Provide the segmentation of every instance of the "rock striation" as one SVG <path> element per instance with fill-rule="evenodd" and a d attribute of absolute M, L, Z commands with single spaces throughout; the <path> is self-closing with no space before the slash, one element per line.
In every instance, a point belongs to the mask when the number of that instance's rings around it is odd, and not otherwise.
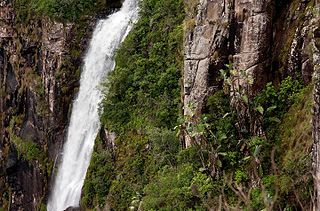
<path fill-rule="evenodd" d="M 246 95 L 249 101 L 265 86 L 266 82 L 271 81 L 277 83 L 287 76 L 301 79 L 306 84 L 312 83 L 312 77 L 314 82 L 313 137 L 314 142 L 313 153 L 313 163 L 317 195 L 314 210 L 319 210 L 320 204 L 320 119 L 320 43 L 320 1 L 302 1 L 298 0 L 288 1 L 262 0 L 199 0 L 195 14 L 187 20 L 188 26 L 185 33 L 185 47 L 183 85 L 183 102 L 184 114 L 188 119 L 188 124 L 197 124 L 205 107 L 207 98 L 215 92 L 215 88 L 222 85 L 216 82 L 219 75 L 219 69 L 226 69 L 225 64 L 232 63 L 230 77 L 231 81 L 229 93 L 232 99 L 231 106 L 236 109 L 238 117 L 238 129 L 242 131 L 246 130 L 252 134 L 263 136 L 264 132 L 259 124 L 259 117 L 250 112 L 246 102 L 238 96 Z M 194 141 L 198 141 L 199 137 L 190 137 L 186 131 L 184 138 L 186 147 L 190 146 Z"/>
<path fill-rule="evenodd" d="M 38 210 L 45 202 L 49 185 L 49 179 L 60 148 L 64 140 L 72 97 L 77 90 L 81 61 L 81 56 L 87 44 L 87 36 L 93 27 L 92 21 L 88 20 L 81 26 L 74 23 L 61 23 L 53 21 L 46 17 L 36 17 L 23 20 L 19 18 L 12 1 L 0 1 L 0 8 L 0 173 L 0 207 L 10 210 Z M 79 38 L 76 33 L 82 34 L 84 36 Z"/>
<path fill-rule="evenodd" d="M 247 103 L 242 99 L 245 95 L 249 102 L 265 85 L 269 81 L 277 82 L 289 75 L 295 78 L 301 77 L 306 84 L 310 82 L 314 71 L 315 63 L 313 57 L 313 52 L 310 47 L 314 29 L 314 17 L 317 17 L 317 3 L 313 1 L 298 1 L 250 0 L 200 0 L 197 5 L 197 9 L 193 17 L 189 17 L 188 24 L 185 34 L 185 47 L 183 84 L 184 88 L 183 97 L 184 115 L 190 119 L 189 124 L 196 124 L 206 104 L 207 97 L 213 94 L 216 88 L 222 85 L 217 82 L 220 75 L 219 69 L 228 69 L 225 65 L 230 64 L 230 94 L 232 98 L 231 105 L 236 109 L 238 117 L 238 130 L 246 131 L 259 136 L 265 135 L 259 124 L 259 117 L 250 112 Z M 185 134 L 185 142 L 188 147 L 192 142 L 192 138 Z"/>

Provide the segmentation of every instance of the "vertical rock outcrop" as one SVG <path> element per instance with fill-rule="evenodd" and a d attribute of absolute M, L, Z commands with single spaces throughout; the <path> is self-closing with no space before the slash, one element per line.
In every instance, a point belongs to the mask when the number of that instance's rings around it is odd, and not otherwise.
<path fill-rule="evenodd" d="M 233 106 L 237 109 L 239 117 L 239 125 L 245 125 L 249 115 L 247 107 L 240 99 L 236 97 L 239 91 L 239 87 L 247 87 L 246 95 L 252 95 L 266 83 L 266 73 L 267 69 L 270 64 L 270 45 L 272 38 L 272 14 L 273 10 L 271 1 L 266 0 L 260 1 L 236 0 L 238 1 L 222 0 L 212 1 L 202 0 L 199 3 L 194 28 L 186 32 L 185 45 L 184 88 L 184 115 L 191 117 L 191 125 L 196 123 L 204 107 L 207 97 L 213 93 L 218 84 L 214 83 L 220 74 L 219 70 L 225 68 L 225 64 L 233 61 L 236 74 L 232 76 L 233 83 L 231 93 L 233 100 Z M 241 73 L 246 71 L 246 75 L 255 79 L 253 84 L 248 84 L 248 80 Z M 186 145 L 189 146 L 192 138 L 185 134 Z"/>
<path fill-rule="evenodd" d="M 314 16 L 310 20 L 309 30 L 311 35 L 310 43 L 309 44 L 312 56 L 309 61 L 312 65 L 314 72 L 314 91 L 313 96 L 314 96 L 313 119 L 313 138 L 314 142 L 313 147 L 313 166 L 314 178 L 315 192 L 316 192 L 315 196 L 316 198 L 314 206 L 314 210 L 320 210 L 320 1 L 317 1 L 313 12 Z"/>
<path fill-rule="evenodd" d="M 234 10 L 235 36 L 234 43 L 235 49 L 233 57 L 233 67 L 235 72 L 231 74 L 231 88 L 230 93 L 232 100 L 231 104 L 236 109 L 238 117 L 238 131 L 247 131 L 257 135 L 264 135 L 260 127 L 255 118 L 253 113 L 249 108 L 250 99 L 266 84 L 268 72 L 271 63 L 270 52 L 272 37 L 272 16 L 274 9 L 271 0 L 255 0 L 251 1 L 245 0 L 235 1 Z"/>
<path fill-rule="evenodd" d="M 253 77 L 254 82 L 248 91 L 253 92 L 253 94 L 266 83 L 266 74 L 270 61 L 270 46 L 272 39 L 272 18 L 273 8 L 271 0 L 258 0 L 256 1 L 240 0 L 235 2 L 234 8 L 235 20 L 235 25 L 234 25 L 236 34 L 234 43 L 235 49 L 233 57 L 234 67 L 238 72 L 237 75 L 241 78 L 239 84 L 234 84 L 237 85 L 246 86 L 247 81 L 239 71 L 245 71 L 247 76 L 248 75 Z"/>
<path fill-rule="evenodd" d="M 71 23 L 66 25 L 64 24 L 50 21 L 47 17 L 42 20 L 42 36 L 41 41 L 42 45 L 41 58 L 41 67 L 42 71 L 41 74 L 42 80 L 44 84 L 45 90 L 45 94 L 47 97 L 46 101 L 47 101 L 49 105 L 49 109 L 51 113 L 54 113 L 55 111 L 57 83 L 56 78 L 56 72 L 61 68 L 63 60 L 63 55 L 67 54 L 66 43 L 67 34 L 69 34 L 72 27 Z"/>
<path fill-rule="evenodd" d="M 199 3 L 195 20 L 188 20 L 191 22 L 195 21 L 195 25 L 190 29 L 187 30 L 185 37 L 184 76 L 183 84 L 184 88 L 183 98 L 184 110 L 184 115 L 189 117 L 191 120 L 190 124 L 195 124 L 197 121 L 201 113 L 208 95 L 212 94 L 216 84 L 212 83 L 210 78 L 215 76 L 227 61 L 228 56 L 232 43 L 228 42 L 230 30 L 230 25 L 232 18 L 232 5 L 231 1 L 219 0 L 215 1 L 205 0 L 201 0 Z M 192 138 L 187 134 L 185 134 L 185 144 L 187 148 L 192 143 Z"/>
<path fill-rule="evenodd" d="M 205 106 L 207 97 L 213 93 L 218 85 L 214 83 L 219 74 L 219 69 L 223 69 L 225 64 L 233 62 L 233 70 L 231 74 L 230 95 L 232 100 L 231 105 L 235 109 L 238 116 L 238 129 L 242 131 L 246 130 L 253 135 L 263 135 L 262 127 L 253 112 L 249 110 L 248 103 L 241 99 L 241 95 L 246 95 L 249 101 L 261 90 L 268 81 L 278 82 L 288 76 L 301 80 L 306 84 L 310 83 L 313 74 L 315 83 L 314 96 L 313 127 L 313 137 L 314 141 L 313 156 L 316 196 L 315 210 L 320 210 L 320 131 L 320 57 L 319 53 L 320 41 L 320 16 L 319 1 L 304 1 L 246 0 L 237 0 L 233 1 L 225 0 L 200 0 L 194 22 L 194 27 L 185 32 L 184 91 L 183 96 L 184 114 L 188 120 L 188 124 L 197 124 Z M 197 141 L 197 137 L 190 137 L 186 131 L 185 138 L 185 143 L 188 147 L 193 141 Z"/>
<path fill-rule="evenodd" d="M 250 111 L 248 105 L 253 98 L 265 85 L 269 81 L 277 82 L 289 75 L 295 78 L 302 78 L 306 84 L 310 82 L 313 69 L 312 52 L 310 51 L 311 33 L 311 21 L 314 14 L 315 1 L 286 1 L 280 2 L 273 0 L 217 0 L 211 1 L 201 0 L 198 5 L 193 28 L 186 31 L 185 38 L 184 83 L 184 115 L 190 119 L 188 124 L 197 124 L 205 106 L 207 97 L 213 93 L 215 88 L 220 85 L 216 82 L 219 75 L 219 69 L 225 69 L 225 64 L 232 63 L 232 70 L 230 70 L 230 90 L 231 104 L 235 109 L 238 116 L 238 122 L 237 126 L 239 131 L 246 131 L 254 135 L 263 136 L 264 134 L 260 124 L 259 116 Z M 186 146 L 190 145 L 192 141 L 188 134 L 185 134 Z"/>
<path fill-rule="evenodd" d="M 88 27 L 84 27 L 91 23 L 89 19 L 82 22 L 81 28 L 76 24 L 64 24 L 53 21 L 46 17 L 40 18 L 36 16 L 22 20 L 13 5 L 13 1 L 0 1 L 0 207 L 10 210 L 38 210 L 41 203 L 45 203 L 49 182 L 50 173 L 57 154 L 64 140 L 68 118 L 68 113 L 73 94 L 76 90 L 81 62 L 81 55 L 86 46 L 88 37 L 84 36 L 89 34 L 92 28 L 92 24 Z M 80 30 L 83 37 L 79 38 L 78 34 Z"/>

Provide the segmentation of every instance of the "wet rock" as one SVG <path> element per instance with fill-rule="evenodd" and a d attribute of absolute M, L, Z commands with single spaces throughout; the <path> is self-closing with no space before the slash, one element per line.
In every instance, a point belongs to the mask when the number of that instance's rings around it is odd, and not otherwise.
<path fill-rule="evenodd" d="M 44 83 L 45 91 L 49 105 L 50 112 L 55 112 L 55 107 L 57 83 L 55 74 L 57 70 L 61 67 L 66 49 L 66 45 L 67 35 L 70 31 L 73 25 L 69 24 L 65 25 L 61 23 L 54 22 L 46 18 L 42 22 L 42 27 L 43 31 L 42 38 L 42 44 L 43 50 L 41 55 L 42 65 L 41 63 L 42 69 L 42 79 Z"/>
<path fill-rule="evenodd" d="M 80 208 L 72 207 L 69 207 L 63 211 L 81 211 L 81 209 Z"/>
<path fill-rule="evenodd" d="M 10 169 L 11 169 L 16 165 L 18 161 L 16 152 L 15 151 L 11 151 L 8 156 L 7 159 L 6 167 L 6 171 L 10 171 Z"/>
<path fill-rule="evenodd" d="M 45 186 L 44 183 L 42 170 L 40 168 L 38 164 L 32 165 L 34 166 L 30 166 L 25 162 L 19 162 L 15 167 L 15 171 L 11 171 L 8 174 L 8 182 L 12 188 L 12 201 L 11 210 L 35 210 L 39 203 L 39 198 L 43 197 L 43 190 Z M 28 190 L 28 192 L 25 191 Z"/>

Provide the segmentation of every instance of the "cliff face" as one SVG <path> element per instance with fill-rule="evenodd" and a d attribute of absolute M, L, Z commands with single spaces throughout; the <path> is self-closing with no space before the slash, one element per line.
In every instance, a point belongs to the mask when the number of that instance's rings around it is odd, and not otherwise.
<path fill-rule="evenodd" d="M 185 26 L 183 86 L 183 111 L 188 120 L 188 125 L 198 124 L 205 109 L 209 97 L 222 90 L 231 98 L 230 106 L 234 108 L 236 116 L 236 124 L 232 125 L 239 133 L 244 131 L 255 137 L 265 137 L 266 133 L 262 125 L 261 115 L 248 106 L 269 81 L 279 85 L 282 80 L 289 76 L 302 82 L 304 86 L 314 83 L 313 114 L 312 128 L 313 138 L 313 162 L 316 190 L 320 190 L 320 142 L 319 138 L 320 122 L 320 4 L 319 0 L 203 0 L 195 1 L 189 0 L 190 9 Z M 47 197 L 50 176 L 58 158 L 58 151 L 62 146 L 66 131 L 72 98 L 77 89 L 81 62 L 81 56 L 86 46 L 91 27 L 88 20 L 77 23 L 58 23 L 46 17 L 22 18 L 11 0 L 1 0 L 0 5 L 0 207 L 11 210 L 36 210 L 41 208 Z M 154 198 L 158 199 L 159 193 L 153 190 L 167 191 L 156 178 L 157 169 L 162 169 L 164 164 L 173 168 L 166 181 L 180 181 L 181 178 L 172 180 L 179 170 L 186 170 L 190 175 L 198 171 L 187 166 L 196 163 L 196 159 L 178 158 L 178 162 L 185 162 L 189 165 L 177 167 L 175 155 L 178 151 L 178 142 L 174 145 L 175 136 L 168 131 L 162 135 L 159 122 L 159 130 L 144 133 L 140 124 L 133 131 L 137 131 L 118 138 L 110 144 L 103 142 L 105 146 L 96 153 L 92 172 L 99 171 L 98 175 L 91 173 L 89 178 L 100 178 L 90 180 L 85 191 L 87 204 L 93 207 L 92 187 L 96 188 L 96 196 L 103 189 L 102 201 L 108 200 L 124 209 L 133 197 L 150 205 L 152 201 L 148 197 L 154 193 Z M 156 96 L 168 87 L 163 99 L 157 98 L 144 101 L 147 106 L 151 101 L 150 111 L 133 111 L 124 114 L 124 121 L 116 125 L 123 125 L 127 120 L 127 116 L 143 115 L 142 119 L 150 116 L 151 122 L 158 118 L 161 123 L 172 113 L 177 114 L 176 105 L 168 93 L 176 92 L 178 73 L 174 72 L 179 66 L 175 60 L 180 60 L 177 44 L 180 36 L 180 13 L 178 22 L 170 23 L 174 18 L 170 16 L 182 11 L 180 4 L 174 5 L 177 1 L 160 1 L 171 10 L 162 25 L 163 30 L 168 30 L 167 24 L 171 24 L 178 28 L 167 34 L 168 39 L 157 40 L 162 31 L 150 37 L 143 34 L 147 27 L 149 35 L 155 32 L 154 20 L 163 18 L 162 7 L 153 13 L 160 12 L 145 23 L 137 26 L 144 29 L 134 33 L 138 43 L 132 37 L 126 49 L 122 49 L 123 57 L 122 62 L 140 50 L 137 64 L 131 69 L 132 64 L 126 64 L 129 70 L 120 77 L 119 85 L 125 84 L 123 90 L 112 90 L 117 94 L 110 105 L 114 106 L 120 100 L 121 107 L 110 107 L 119 115 L 124 110 L 122 97 L 127 91 L 129 107 L 142 107 L 139 102 L 134 106 L 137 96 L 146 99 L 141 93 L 149 82 L 151 87 L 161 87 L 154 91 Z M 204 181 L 220 185 L 222 171 L 235 168 L 236 162 L 232 156 L 225 158 L 216 152 L 213 145 L 206 165 L 201 156 L 201 177 L 206 176 Z M 255 169 L 264 158 L 253 155 L 245 144 L 240 147 L 227 143 L 224 147 L 232 153 L 244 154 L 242 162 L 250 161 L 250 169 Z M 240 170 L 247 166 L 241 163 L 237 173 L 245 183 L 252 182 L 249 186 L 255 188 L 262 184 L 254 173 L 250 172 L 243 176 Z M 191 190 L 192 201 L 201 199 L 196 186 L 188 182 L 184 190 Z M 191 136 L 186 132 L 184 136 L 187 147 L 201 140 L 202 136 Z M 144 183 L 136 188 L 136 184 L 145 179 L 145 171 L 151 181 L 156 181 L 152 188 L 146 189 Z M 203 198 L 207 208 L 221 206 L 221 200 Z M 272 172 L 266 171 L 271 177 L 282 178 L 287 175 L 278 174 L 284 154 L 277 162 L 280 167 Z M 169 60 L 163 49 L 169 49 L 170 68 L 152 62 Z M 241 193 L 239 198 L 245 203 L 244 194 L 246 188 L 237 190 L 235 185 L 230 192 Z M 273 168 L 275 151 L 270 149 L 271 164 L 266 164 L 267 168 Z M 159 161 L 158 157 L 164 156 L 169 152 L 170 162 Z M 145 15 L 155 2 L 146 0 Z M 225 83 L 221 82 L 220 69 L 226 70 Z M 320 206 L 320 191 L 317 191 L 316 211 Z M 307 117 L 305 121 L 307 134 L 312 125 Z M 104 148 L 113 148 L 115 152 L 103 154 Z M 151 58 L 149 66 L 144 64 L 146 55 Z M 165 73 L 160 79 L 151 77 L 160 73 Z M 167 186 L 170 194 L 171 186 L 179 184 L 175 182 Z M 157 47 L 168 45 L 168 40 L 172 40 L 168 48 Z M 139 195 L 143 190 L 147 190 L 144 196 Z M 109 174 L 107 181 L 100 182 L 106 179 L 105 172 Z M 218 196 L 220 189 L 212 191 Z M 136 56 L 128 61 L 136 62 Z M 139 70 L 141 73 L 128 77 Z M 302 201 L 303 206 L 311 203 Z M 154 159 L 149 166 L 148 159 Z M 153 86 L 154 81 L 158 81 L 157 86 Z M 164 57 L 151 57 L 160 54 Z M 117 74 L 126 69 L 120 68 Z M 145 46 L 141 49 L 140 42 Z M 167 176 L 163 171 L 160 175 Z M 257 201 L 262 201 L 259 195 Z M 102 136 L 109 136 L 102 132 Z"/>
<path fill-rule="evenodd" d="M 92 27 L 88 25 L 89 21 L 83 21 L 83 25 L 70 23 L 66 24 L 56 22 L 44 17 L 40 18 L 36 17 L 22 20 L 14 7 L 14 2 L 1 0 L 0 5 L 0 110 L 0 189 L 0 207 L 7 208 L 11 210 L 37 210 L 45 199 L 47 193 L 49 178 L 55 162 L 57 158 L 57 154 L 62 145 L 64 140 L 72 96 L 78 86 L 78 80 L 81 62 L 81 55 L 86 46 L 87 40 L 86 36 Z M 82 34 L 83 37 L 79 38 L 76 33 Z"/>
<path fill-rule="evenodd" d="M 118 52 L 116 69 L 110 76 L 107 86 L 108 90 L 102 105 L 105 110 L 100 119 L 107 130 L 114 132 L 118 135 L 110 148 L 105 140 L 97 139 L 95 150 L 84 187 L 83 205 L 89 208 L 100 207 L 106 202 L 115 210 L 135 209 L 175 209 L 274 210 L 310 210 L 314 195 L 311 147 L 315 141 L 314 165 L 318 165 L 318 91 L 316 87 L 314 115 L 311 113 L 313 84 L 312 77 L 319 65 L 318 56 L 319 3 L 315 1 L 261 1 L 249 0 L 229 1 L 217 0 L 185 1 L 169 0 L 144 0 L 140 20 L 125 43 Z M 187 17 L 185 21 L 183 88 L 183 116 L 177 121 L 175 102 L 179 101 L 176 86 L 179 82 L 176 71 L 180 69 L 180 53 L 175 51 L 182 42 L 180 13 L 185 6 Z M 177 132 L 184 132 L 184 149 L 175 137 Z M 312 114 L 314 118 L 313 129 L 311 122 Z"/>
<path fill-rule="evenodd" d="M 314 90 L 313 129 L 313 159 L 315 180 L 315 185 L 317 192 L 317 201 L 315 210 L 319 209 L 320 189 L 319 182 L 320 178 L 319 153 L 319 68 L 320 62 L 319 57 L 320 1 L 282 1 L 264 0 L 260 1 L 238 0 L 233 1 L 223 0 L 210 1 L 206 0 L 200 0 L 194 14 L 189 17 L 185 38 L 184 79 L 184 115 L 193 117 L 188 124 L 197 124 L 205 108 L 208 97 L 215 93 L 215 90 L 224 88 L 219 82 L 220 69 L 229 69 L 228 76 L 228 93 L 231 98 L 231 106 L 236 110 L 237 120 L 236 126 L 238 131 L 246 131 L 255 136 L 265 137 L 265 132 L 261 124 L 261 116 L 257 115 L 249 108 L 249 104 L 254 98 L 265 86 L 268 81 L 277 84 L 288 76 L 299 80 L 305 85 L 311 84 L 314 76 Z M 187 147 L 201 137 L 191 137 L 185 133 L 185 143 Z M 226 68 L 225 64 L 232 64 Z"/>
<path fill-rule="evenodd" d="M 234 1 L 213 1 L 201 0 L 194 15 L 189 18 L 188 23 L 189 27 L 186 31 L 185 37 L 184 82 L 184 114 L 193 117 L 195 123 L 203 110 L 208 96 L 212 95 L 219 85 L 216 81 L 220 74 L 219 69 L 226 69 L 225 64 L 232 64 L 230 76 L 230 93 L 233 107 L 237 110 L 239 130 L 246 130 L 257 135 L 264 134 L 256 118 L 252 115 L 241 97 L 246 96 L 250 101 L 265 85 L 269 81 L 278 82 L 287 76 L 295 78 L 301 78 L 306 84 L 310 82 L 318 61 L 313 57 L 315 50 L 313 45 L 317 32 L 319 16 L 319 3 L 312 1 L 273 1 L 269 0 L 257 1 L 238 0 Z M 186 135 L 186 145 L 190 144 L 191 139 Z"/>
<path fill-rule="evenodd" d="M 320 208 L 320 133 L 319 135 L 320 129 L 320 98 L 319 100 L 320 92 L 320 86 L 319 82 L 320 76 L 320 27 L 314 28 L 314 32 L 311 43 L 311 47 L 313 54 L 312 60 L 315 65 L 313 66 L 314 70 L 314 87 L 313 98 L 314 102 L 313 113 L 313 138 L 314 142 L 313 149 L 313 165 L 315 180 L 316 197 L 317 199 L 314 208 L 316 210 Z M 315 23 L 319 25 L 319 18 L 317 21 L 315 18 Z M 318 7 L 318 14 L 320 12 Z M 318 0 L 318 5 L 320 4 Z"/>
<path fill-rule="evenodd" d="M 223 68 L 224 64 L 228 64 L 228 57 L 233 47 L 232 39 L 229 40 L 231 23 L 232 18 L 231 3 L 224 1 L 208 1 L 204 0 L 199 3 L 195 17 L 190 16 L 191 28 L 186 30 L 185 41 L 184 77 L 184 116 L 195 116 L 196 119 L 201 114 L 207 97 L 213 93 L 215 87 L 217 87 L 214 78 L 219 76 L 219 69 Z M 186 146 L 191 145 L 191 138 L 186 135 Z"/>

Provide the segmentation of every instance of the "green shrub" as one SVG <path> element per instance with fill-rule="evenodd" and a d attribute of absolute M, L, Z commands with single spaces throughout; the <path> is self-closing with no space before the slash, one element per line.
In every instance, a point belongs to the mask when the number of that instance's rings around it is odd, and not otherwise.
<path fill-rule="evenodd" d="M 247 173 L 241 170 L 236 170 L 234 178 L 235 182 L 239 184 L 240 183 L 248 181 L 248 177 Z"/>
<path fill-rule="evenodd" d="M 260 92 L 255 98 L 253 104 L 255 108 L 261 106 L 265 112 L 264 123 L 266 128 L 270 126 L 273 127 L 275 123 L 279 123 L 280 120 L 294 102 L 295 98 L 300 91 L 303 87 L 299 81 L 292 79 L 290 76 L 282 81 L 278 89 L 271 83 L 267 84 L 265 89 Z"/>
<path fill-rule="evenodd" d="M 194 168 L 190 165 L 183 165 L 176 169 L 168 167 L 159 172 L 159 175 L 144 188 L 145 197 L 142 198 L 143 204 L 143 208 L 146 210 L 187 210 L 187 208 L 191 208 L 195 202 L 193 199 L 191 188 L 192 180 L 194 176 Z"/>
<path fill-rule="evenodd" d="M 197 195 L 198 197 L 203 199 L 207 198 L 208 194 L 213 191 L 214 187 L 214 183 L 211 177 L 202 172 L 196 172 L 192 180 L 191 188 L 195 189 L 197 191 Z"/>
<path fill-rule="evenodd" d="M 106 91 L 101 106 L 101 122 L 110 131 L 116 132 L 117 136 L 115 155 L 113 162 L 112 180 L 107 199 L 112 208 L 116 210 L 127 210 L 130 206 L 137 207 L 142 196 L 144 187 L 152 180 L 164 166 L 174 167 L 177 163 L 177 154 L 179 150 L 179 141 L 173 129 L 175 125 L 179 114 L 180 100 L 180 88 L 179 81 L 181 76 L 182 62 L 182 51 L 183 35 L 182 24 L 184 17 L 183 0 L 145 0 L 141 2 L 140 18 L 121 46 L 116 55 L 116 68 L 109 76 L 104 86 Z M 91 186 L 90 192 L 95 192 L 95 187 Z M 97 154 L 105 149 L 96 149 Z"/>
<path fill-rule="evenodd" d="M 42 15 L 46 15 L 54 19 L 62 21 L 74 21 L 86 15 L 92 15 L 104 9 L 106 9 L 109 4 L 116 4 L 114 3 L 121 4 L 116 0 L 112 1 L 100 0 L 17 0 L 13 2 L 17 13 L 18 17 L 22 22 L 29 19 L 36 15 L 40 16 Z"/>
<path fill-rule="evenodd" d="M 112 184 L 109 191 L 110 191 L 108 197 L 108 201 L 113 209 L 116 210 L 128 210 L 129 206 L 130 207 L 132 200 L 136 193 L 133 189 L 131 184 L 127 181 L 122 179 L 123 178 L 118 178 L 120 179 L 114 180 L 113 179 Z"/>
<path fill-rule="evenodd" d="M 92 208 L 97 206 L 100 207 L 104 207 L 107 198 L 106 198 L 110 188 L 113 176 L 112 174 L 113 170 L 112 157 L 109 151 L 103 151 L 98 153 L 94 152 L 91 159 L 90 167 L 86 176 L 87 178 L 85 181 L 83 188 L 83 196 L 81 201 L 82 205 L 88 208 Z"/>
<path fill-rule="evenodd" d="M 32 161 L 37 161 L 44 162 L 44 161 L 46 157 L 44 153 L 37 144 L 31 141 L 22 140 L 21 138 L 13 135 L 11 137 L 11 141 L 14 145 L 17 150 L 19 156 L 26 160 L 27 161 L 31 162 Z"/>
<path fill-rule="evenodd" d="M 117 53 L 116 58 L 116 68 L 109 76 L 105 86 L 107 91 L 101 106 L 104 112 L 101 113 L 101 119 L 108 129 L 112 130 L 119 134 L 127 128 L 134 129 L 140 129 L 146 127 L 154 127 L 173 128 L 177 119 L 180 101 L 180 88 L 179 84 L 180 74 L 182 67 L 182 43 L 183 35 L 181 25 L 184 17 L 183 10 L 183 1 L 179 0 L 144 0 L 141 6 L 140 19 L 126 39 Z"/>
<path fill-rule="evenodd" d="M 261 190 L 258 188 L 254 188 L 251 192 L 250 198 L 251 196 L 251 202 L 250 206 L 254 209 L 252 210 L 263 210 L 264 206 Z"/>

